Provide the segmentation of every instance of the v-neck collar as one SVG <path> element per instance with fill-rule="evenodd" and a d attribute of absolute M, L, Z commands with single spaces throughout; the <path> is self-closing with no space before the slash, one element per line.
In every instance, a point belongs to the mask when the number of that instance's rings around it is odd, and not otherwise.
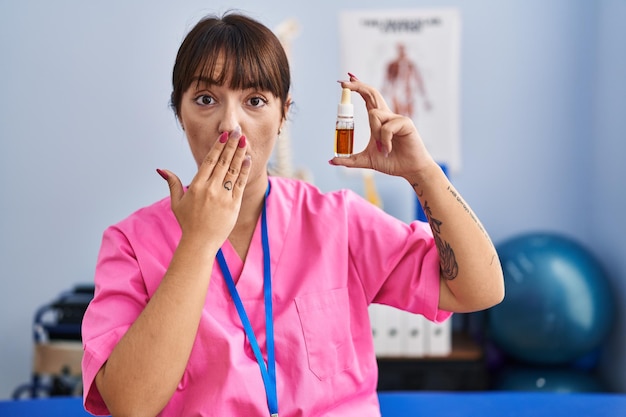
<path fill-rule="evenodd" d="M 242 300 L 249 299 L 256 299 L 261 300 L 263 296 L 263 253 L 261 241 L 261 217 L 259 215 L 245 261 L 241 259 L 230 242 L 226 240 L 222 246 L 222 251 Z M 284 247 L 293 209 L 294 199 L 293 193 L 289 193 L 282 184 L 278 184 L 274 178 L 270 177 L 271 191 L 267 199 L 268 234 L 270 247 L 272 276 L 275 277 L 277 266 L 281 257 Z"/>
<path fill-rule="evenodd" d="M 244 262 L 238 254 L 229 240 L 225 241 L 222 247 L 223 253 L 234 281 L 237 287 L 238 291 L 242 292 L 241 284 L 243 286 L 242 278 L 250 277 L 251 273 L 256 273 L 260 271 L 262 277 L 263 254 L 262 250 L 261 239 L 260 215 L 252 235 L 251 242 Z M 259 283 L 262 284 L 262 279 Z"/>

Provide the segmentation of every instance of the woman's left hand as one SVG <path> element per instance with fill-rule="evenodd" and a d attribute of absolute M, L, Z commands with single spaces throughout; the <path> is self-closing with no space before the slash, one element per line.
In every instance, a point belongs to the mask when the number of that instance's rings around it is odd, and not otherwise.
<path fill-rule="evenodd" d="M 368 115 L 371 133 L 369 141 L 366 147 L 362 152 L 354 154 L 348 158 L 335 157 L 328 162 L 333 165 L 360 168 L 369 168 L 387 174 L 407 178 L 411 175 L 435 163 L 432 157 L 428 152 L 414 124 L 410 118 L 392 112 L 379 91 L 373 87 L 360 81 L 355 77 L 351 75 L 349 81 L 340 81 L 341 86 L 358 93 L 364 100 Z"/>

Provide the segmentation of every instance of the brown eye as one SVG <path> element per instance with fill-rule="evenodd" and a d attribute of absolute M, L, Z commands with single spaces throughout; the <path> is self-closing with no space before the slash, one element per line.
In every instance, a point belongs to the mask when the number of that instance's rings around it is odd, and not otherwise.
<path fill-rule="evenodd" d="M 267 100 L 266 100 L 261 97 L 256 96 L 249 99 L 248 102 L 252 107 L 261 107 L 266 104 L 267 104 Z"/>
<path fill-rule="evenodd" d="M 213 97 L 206 95 L 200 95 L 202 96 L 198 96 L 195 100 L 196 103 L 200 105 L 209 105 L 214 103 L 214 101 Z"/>

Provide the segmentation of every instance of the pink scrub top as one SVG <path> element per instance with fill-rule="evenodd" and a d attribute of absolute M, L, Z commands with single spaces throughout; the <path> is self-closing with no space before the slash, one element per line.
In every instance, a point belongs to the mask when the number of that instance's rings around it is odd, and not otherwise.
<path fill-rule="evenodd" d="M 280 417 L 315 416 L 380 416 L 376 389 L 378 373 L 368 312 L 369 303 L 382 303 L 423 315 L 432 321 L 441 322 L 451 314 L 438 309 L 439 289 L 439 259 L 429 226 L 423 222 L 404 223 L 387 214 L 354 193 L 347 190 L 323 194 L 312 185 L 297 180 L 270 177 L 271 191 L 267 203 L 272 282 L 278 405 Z M 180 228 L 170 208 L 169 197 L 136 212 L 104 233 L 95 273 L 96 294 L 84 317 L 82 333 L 84 347 L 83 370 L 85 408 L 96 416 L 109 414 L 94 382 L 95 377 L 115 346 L 144 308 L 165 274 L 181 235 Z M 258 364 L 250 347 L 219 267 L 215 262 L 197 335 L 187 367 L 176 391 L 159 416 L 269 416 L 267 399 Z M 265 317 L 263 298 L 263 255 L 259 221 L 244 264 L 227 240 L 222 249 L 262 351 L 266 358 Z"/>

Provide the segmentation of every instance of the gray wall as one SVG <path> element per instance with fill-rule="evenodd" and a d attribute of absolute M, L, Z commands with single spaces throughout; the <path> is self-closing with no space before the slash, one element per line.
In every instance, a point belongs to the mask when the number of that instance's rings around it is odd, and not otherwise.
<path fill-rule="evenodd" d="M 614 288 L 617 305 L 617 313 L 615 329 L 605 352 L 602 365 L 603 373 L 613 388 L 626 393 L 626 298 L 626 220 L 624 216 L 626 212 L 626 187 L 623 182 L 626 177 L 626 165 L 624 161 L 626 149 L 626 45 L 622 41 L 626 36 L 624 21 L 626 17 L 626 1 L 621 0 L 601 1 L 596 11 L 598 18 L 597 34 L 598 38 L 595 54 L 594 94 L 592 111 L 594 116 L 592 133 L 589 141 L 593 144 L 590 155 L 590 160 L 583 160 L 583 165 L 578 170 L 578 176 L 590 175 L 592 182 L 589 193 L 586 189 L 581 189 L 581 196 L 591 202 L 586 218 L 590 221 L 590 234 L 584 238 L 607 268 Z"/>
<path fill-rule="evenodd" d="M 336 80 L 346 77 L 339 72 L 337 16 L 344 9 L 459 7 L 462 19 L 461 100 L 462 170 L 452 178 L 497 242 L 527 230 L 547 230 L 565 233 L 591 249 L 607 268 L 621 306 L 626 300 L 626 237 L 624 167 L 626 123 L 625 0 L 452 0 L 448 1 L 390 0 L 385 2 L 365 0 L 294 2 L 242 0 L 236 5 L 271 26 L 295 16 L 302 28 L 293 50 L 293 95 L 298 109 L 292 116 L 295 166 L 309 168 L 317 185 L 326 190 L 347 186 L 361 192 L 361 182 L 328 165 L 337 98 Z M 227 2 L 185 1 L 154 1 L 0 0 L 0 270 L 0 398 L 7 398 L 18 383 L 28 382 L 33 344 L 31 327 L 34 311 L 76 283 L 91 281 L 102 230 L 136 209 L 168 194 L 166 185 L 154 170 L 158 167 L 171 169 L 188 181 L 195 170 L 184 137 L 168 107 L 171 66 L 180 41 L 191 26 L 207 12 L 224 11 L 233 5 Z M 605 351 L 603 365 L 614 389 L 626 392 L 625 313 L 620 306 L 616 329 Z M 376 177 L 387 208 L 400 217 L 410 216 L 410 190 L 399 180 Z"/>

